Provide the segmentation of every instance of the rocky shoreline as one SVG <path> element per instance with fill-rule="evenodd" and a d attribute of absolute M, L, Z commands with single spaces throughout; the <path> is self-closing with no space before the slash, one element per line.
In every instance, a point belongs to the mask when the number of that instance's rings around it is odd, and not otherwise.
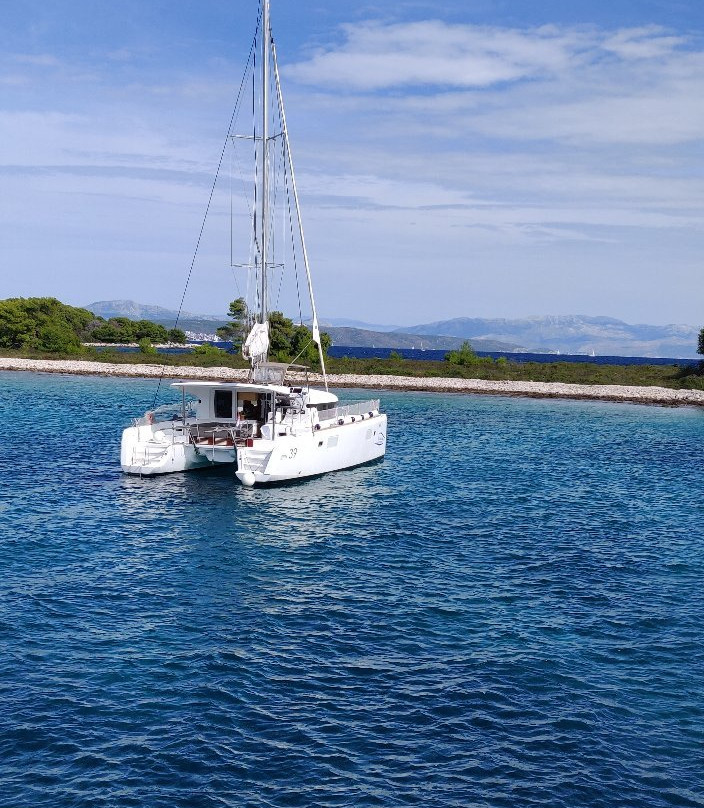
<path fill-rule="evenodd" d="M 704 406 L 704 391 L 615 385 L 588 385 L 518 381 L 498 381 L 451 378 L 421 378 L 404 376 L 336 374 L 328 376 L 329 386 L 337 388 L 345 387 L 432 392 L 470 393 L 549 398 L 588 399 L 667 406 Z M 247 371 L 221 367 L 211 368 L 162 366 L 153 364 L 115 364 L 77 360 L 38 360 L 0 357 L 0 370 L 123 377 L 239 381 L 246 380 Z M 310 383 L 320 383 L 321 377 L 316 374 L 309 374 Z M 303 379 L 303 374 L 291 374 L 292 378 Z"/>

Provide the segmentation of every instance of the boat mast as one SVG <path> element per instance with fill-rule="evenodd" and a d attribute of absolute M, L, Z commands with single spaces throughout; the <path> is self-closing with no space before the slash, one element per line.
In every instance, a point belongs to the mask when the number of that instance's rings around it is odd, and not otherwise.
<path fill-rule="evenodd" d="M 268 172 L 269 102 L 268 98 L 269 90 L 269 62 L 270 40 L 269 0 L 262 0 L 262 88 L 261 92 L 262 108 L 262 167 L 261 220 L 261 296 L 260 321 L 264 324 L 267 320 L 267 242 L 269 225 L 268 220 Z"/>
<path fill-rule="evenodd" d="M 312 330 L 313 340 L 317 344 L 321 369 L 326 391 L 328 390 L 328 383 L 320 334 L 311 276 L 305 240 L 302 220 L 288 133 L 281 89 L 276 48 L 272 38 L 271 46 L 272 51 L 274 74 L 281 124 L 285 143 L 285 147 L 291 180 L 291 184 L 296 211 L 304 264 L 312 312 Z"/>

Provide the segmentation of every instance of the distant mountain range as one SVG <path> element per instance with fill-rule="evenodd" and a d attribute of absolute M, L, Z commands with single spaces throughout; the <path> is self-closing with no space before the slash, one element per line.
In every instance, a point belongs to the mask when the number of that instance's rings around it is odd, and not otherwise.
<path fill-rule="evenodd" d="M 670 325 L 660 326 L 641 324 L 631 325 L 615 318 L 578 315 L 566 315 L 505 319 L 459 318 L 399 329 L 402 333 L 444 334 L 466 339 L 472 342 L 476 339 L 492 339 L 517 342 L 537 351 L 571 354 L 588 354 L 626 356 L 695 358 L 699 328 L 688 325 Z"/>
<path fill-rule="evenodd" d="M 319 325 L 329 332 L 330 328 L 350 328 L 368 331 L 383 332 L 397 331 L 401 328 L 396 325 L 372 324 L 361 321 L 344 318 L 328 318 L 323 321 L 322 319 Z"/>
<path fill-rule="evenodd" d="M 401 328 L 338 318 L 321 321 L 321 325 L 330 335 L 335 345 L 355 347 L 450 349 L 458 347 L 465 339 L 477 350 L 551 353 L 684 358 L 696 358 L 698 327 L 687 325 L 658 326 L 642 324 L 631 325 L 615 318 L 581 315 L 531 317 L 514 319 L 458 318 Z M 125 316 L 134 319 L 148 319 L 173 327 L 177 313 L 164 307 L 145 305 L 127 300 L 95 302 L 84 307 L 103 317 Z M 191 332 L 212 334 L 218 326 L 229 321 L 225 315 L 203 315 L 181 312 L 179 327 Z"/>
<path fill-rule="evenodd" d="M 409 334 L 396 331 L 397 326 L 376 325 L 340 318 L 321 321 L 321 329 L 329 333 L 334 345 L 357 347 L 400 348 L 438 350 L 459 348 L 464 340 L 458 337 L 430 334 Z M 83 307 L 106 319 L 113 317 L 127 317 L 131 319 L 147 319 L 172 328 L 178 315 L 176 311 L 153 305 L 145 305 L 129 300 L 92 302 Z M 200 315 L 182 311 L 178 322 L 179 327 L 198 338 L 213 336 L 217 327 L 228 322 L 227 315 Z M 472 341 L 476 350 L 489 351 L 504 351 L 523 350 L 516 343 L 477 339 Z"/>
<path fill-rule="evenodd" d="M 375 331 L 358 328 L 342 327 L 337 327 L 321 324 L 321 328 L 329 334 L 334 345 L 349 347 L 371 347 L 396 349 L 400 348 L 426 350 L 448 350 L 460 347 L 465 340 L 460 337 L 419 333 L 403 333 L 399 331 Z M 526 350 L 514 342 L 506 342 L 490 339 L 472 339 L 471 343 L 474 349 L 480 351 L 489 351 L 520 352 Z"/>
<path fill-rule="evenodd" d="M 83 307 L 99 316 L 108 319 L 112 317 L 126 317 L 137 320 L 146 319 L 173 328 L 178 315 L 177 311 L 154 305 L 141 304 L 131 300 L 96 301 Z M 187 332 L 213 335 L 217 327 L 228 322 L 228 315 L 203 315 L 182 311 L 178 321 L 178 327 Z"/>

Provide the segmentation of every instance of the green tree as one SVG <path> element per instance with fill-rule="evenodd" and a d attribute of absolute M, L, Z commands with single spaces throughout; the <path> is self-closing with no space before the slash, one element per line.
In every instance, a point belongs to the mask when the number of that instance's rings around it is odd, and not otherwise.
<path fill-rule="evenodd" d="M 185 344 L 187 338 L 185 332 L 178 328 L 173 328 L 168 331 L 167 338 L 168 342 L 182 345 Z"/>
<path fill-rule="evenodd" d="M 162 343 L 168 341 L 168 334 L 167 330 L 163 325 L 152 322 L 148 320 L 140 320 L 135 322 L 131 322 L 134 338 L 138 341 L 147 337 L 151 342 Z"/>
<path fill-rule="evenodd" d="M 475 364 L 480 360 L 468 341 L 464 341 L 459 349 L 448 352 L 445 356 L 445 361 L 453 364 L 465 366 Z"/>
<path fill-rule="evenodd" d="M 238 349 L 243 341 L 245 334 L 248 317 L 248 308 L 245 299 L 241 297 L 229 303 L 228 315 L 232 322 L 227 325 L 216 328 L 216 335 L 224 341 L 231 341 L 233 344 L 233 348 Z"/>
<path fill-rule="evenodd" d="M 698 349 L 697 349 L 699 354 L 704 355 L 704 328 L 700 330 L 698 338 Z"/>
<path fill-rule="evenodd" d="M 293 343 L 295 328 L 292 320 L 284 316 L 282 312 L 276 311 L 271 311 L 268 318 L 269 328 L 270 354 L 272 359 L 283 362 L 290 362 L 292 358 Z"/>
<path fill-rule="evenodd" d="M 85 336 L 88 326 L 94 319 L 94 315 L 86 310 L 66 305 L 55 298 L 11 298 L 0 301 L 0 346 L 17 349 L 68 350 L 72 344 L 75 348 Z"/>
<path fill-rule="evenodd" d="M 108 343 L 112 344 L 121 342 L 123 336 L 119 330 L 108 322 L 101 322 L 90 332 L 90 341 Z"/>
<path fill-rule="evenodd" d="M 319 359 L 317 345 L 313 342 L 312 331 L 302 324 L 295 325 L 291 319 L 286 317 L 280 311 L 272 311 L 269 315 L 269 327 L 270 355 L 273 360 L 283 362 L 293 362 L 317 366 Z M 324 355 L 331 344 L 330 336 L 323 331 L 320 336 Z"/>
<path fill-rule="evenodd" d="M 30 347 L 33 335 L 33 325 L 32 320 L 25 308 L 16 300 L 9 299 L 0 301 L 0 346 L 7 348 L 21 348 Z"/>
<path fill-rule="evenodd" d="M 115 317 L 108 320 L 109 324 L 118 331 L 119 337 L 118 342 L 124 343 L 137 341 L 140 337 L 137 333 L 137 322 L 125 317 Z"/>
<path fill-rule="evenodd" d="M 293 331 L 291 339 L 291 361 L 302 364 L 317 366 L 319 363 L 319 357 L 318 346 L 313 340 L 312 330 L 301 324 L 293 327 Z M 332 342 L 330 336 L 325 332 L 321 332 L 320 336 L 324 356 Z"/>
<path fill-rule="evenodd" d="M 106 321 L 101 318 L 96 319 L 89 327 L 89 337 L 90 341 L 120 344 L 134 342 L 137 340 L 136 329 L 136 323 L 128 318 L 120 317 L 115 317 Z"/>
<path fill-rule="evenodd" d="M 169 332 L 163 325 L 147 320 L 135 321 L 125 317 L 114 317 L 106 321 L 101 318 L 94 318 L 88 327 L 88 337 L 90 341 L 118 344 L 125 344 L 139 341 L 146 338 L 152 343 L 164 343 L 168 341 L 177 342 L 182 337 L 185 342 L 185 334 L 179 329 L 171 329 L 179 339 L 169 339 Z"/>
<path fill-rule="evenodd" d="M 71 326 L 67 323 L 58 321 L 60 322 L 47 322 L 40 327 L 37 332 L 37 340 L 36 347 L 40 350 L 49 352 L 64 353 L 76 353 L 80 351 L 81 343 L 79 337 Z"/>
<path fill-rule="evenodd" d="M 170 334 L 164 326 L 147 320 L 134 321 L 125 317 L 116 317 L 106 321 L 85 309 L 69 306 L 54 298 L 11 298 L 0 301 L 0 347 L 16 349 L 33 349 L 52 352 L 73 352 L 79 350 L 82 342 L 91 341 L 116 344 L 133 342 L 144 339 L 154 342 L 167 342 Z M 173 341 L 185 341 L 185 334 L 179 329 L 173 329 Z"/>

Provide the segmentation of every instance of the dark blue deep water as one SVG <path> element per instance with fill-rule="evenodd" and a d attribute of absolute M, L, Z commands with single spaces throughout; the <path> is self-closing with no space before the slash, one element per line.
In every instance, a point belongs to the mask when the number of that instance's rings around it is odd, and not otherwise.
<path fill-rule="evenodd" d="M 522 352 L 518 353 L 477 351 L 479 357 L 505 358 L 510 361 L 525 363 L 529 362 L 546 363 L 564 362 L 609 365 L 661 365 L 685 367 L 699 364 L 700 360 L 689 358 L 675 358 L 623 356 L 592 356 L 585 354 L 557 354 Z M 425 350 L 405 348 L 382 348 L 331 346 L 326 354 L 336 359 L 345 357 L 354 359 L 389 358 L 392 353 L 400 354 L 403 358 L 418 361 L 426 360 L 443 361 L 450 349 L 434 350 Z M 182 354 L 191 352 L 192 348 L 180 347 L 167 347 L 158 349 L 165 354 Z M 127 353 L 138 353 L 139 347 L 113 345 L 109 349 Z M 233 344 L 229 342 L 209 343 L 228 351 L 233 352 Z M 106 350 L 107 346 L 103 346 L 98 350 Z"/>
<path fill-rule="evenodd" d="M 0 804 L 13 808 L 237 806 L 565 806 L 704 806 L 704 412 L 691 409 L 475 396 L 382 393 L 390 421 L 386 461 L 286 487 L 246 490 L 236 485 L 230 468 L 143 480 L 122 476 L 117 462 L 120 430 L 153 401 L 154 382 L 0 373 L 2 425 L 0 473 Z"/>
<path fill-rule="evenodd" d="M 505 358 L 510 361 L 524 363 L 530 362 L 545 363 L 565 362 L 574 363 L 586 363 L 604 365 L 675 365 L 683 367 L 697 365 L 699 361 L 695 359 L 625 356 L 592 356 L 585 354 L 557 354 L 525 352 L 500 352 L 476 351 L 478 357 Z M 332 346 L 327 352 L 331 357 L 340 358 L 344 357 L 364 359 L 371 358 L 389 358 L 392 352 L 400 354 L 403 358 L 418 361 L 424 360 L 443 361 L 449 350 L 423 350 L 404 348 L 399 349 Z M 222 343 L 231 347 L 231 343 Z M 181 352 L 178 348 L 172 352 Z"/>

